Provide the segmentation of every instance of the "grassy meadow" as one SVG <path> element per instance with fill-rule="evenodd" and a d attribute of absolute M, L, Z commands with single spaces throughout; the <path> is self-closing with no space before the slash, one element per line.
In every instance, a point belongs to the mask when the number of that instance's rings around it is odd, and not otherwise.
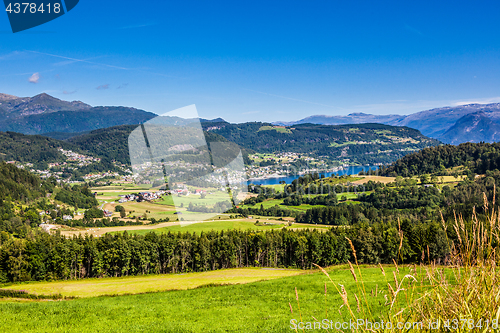
<path fill-rule="evenodd" d="M 441 267 L 429 262 L 425 265 L 385 265 L 381 266 L 345 265 L 310 271 L 279 269 L 230 269 L 211 272 L 51 282 L 4 285 L 5 289 L 25 290 L 31 293 L 45 295 L 60 294 L 78 299 L 58 301 L 29 301 L 22 299 L 0 298 L 0 329 L 4 331 L 23 332 L 78 332 L 82 331 L 103 332 L 296 332 L 290 328 L 290 320 L 313 322 L 328 319 L 341 322 L 361 318 L 377 321 L 422 322 L 425 326 L 439 320 L 439 329 L 406 330 L 412 332 L 422 331 L 493 332 L 497 330 L 484 326 L 450 328 L 449 320 L 500 320 L 500 296 L 497 245 L 500 241 L 500 216 L 496 208 L 489 208 L 485 198 L 485 209 L 488 213 L 487 220 L 480 220 L 476 217 L 465 221 L 459 216 L 451 226 L 442 221 L 443 229 L 453 228 L 459 238 L 452 244 L 451 239 L 446 239 L 451 250 L 448 265 Z M 254 221 L 268 221 L 253 215 L 253 221 L 239 219 L 159 227 L 155 232 L 196 232 L 232 229 L 262 230 L 280 228 L 285 225 L 276 220 L 274 225 L 256 225 Z M 280 204 L 282 200 L 269 199 L 261 203 L 265 208 Z M 440 178 L 441 185 L 454 183 L 456 179 L 450 175 Z M 315 227 L 327 230 L 325 226 L 295 224 L 289 228 Z M 355 204 L 356 194 L 347 192 L 346 199 Z M 303 210 L 314 206 L 302 205 L 288 208 Z M 133 230 L 128 232 L 143 234 L 151 230 Z M 167 202 L 149 205 L 169 207 Z M 363 183 L 368 177 L 359 177 L 356 182 Z M 428 252 L 422 254 L 422 260 L 430 256 Z M 350 243 L 356 260 L 356 251 Z M 391 329 L 385 331 L 394 332 L 402 330 Z M 371 331 L 362 328 L 360 332 Z"/>
<path fill-rule="evenodd" d="M 152 231 L 159 233 L 166 232 L 196 232 L 198 233 L 212 231 L 219 231 L 232 229 L 253 230 L 265 230 L 278 229 L 283 227 L 283 223 L 277 223 L 274 221 L 269 221 L 273 224 L 265 225 L 257 225 L 253 222 L 237 220 L 230 220 L 228 221 L 204 222 L 198 222 L 194 223 L 186 222 L 180 223 L 176 225 L 150 230 L 134 230 L 126 231 L 130 234 L 145 234 Z"/>
<path fill-rule="evenodd" d="M 241 284 L 290 276 L 307 273 L 306 271 L 290 269 L 238 268 L 195 273 L 134 276 L 116 278 L 86 279 L 66 281 L 44 282 L 36 282 L 26 283 L 5 287 L 5 289 L 16 290 L 24 290 L 31 294 L 44 295 L 59 294 L 65 297 L 75 297 L 82 298 L 111 295 L 137 294 L 164 291 L 193 289 L 208 285 L 224 285 Z"/>
<path fill-rule="evenodd" d="M 27 302 L 20 300 L 0 299 L 0 330 L 12 332 L 279 332 L 293 331 L 289 328 L 291 319 L 299 319 L 295 288 L 297 288 L 303 321 L 312 321 L 314 317 L 320 319 L 327 318 L 335 321 L 348 320 L 350 315 L 345 307 L 341 307 L 344 301 L 323 273 L 316 271 L 312 273 L 297 275 L 297 271 L 256 269 L 251 269 L 252 273 L 276 276 L 295 275 L 265 281 L 253 282 L 233 285 L 200 287 L 196 289 L 182 290 L 110 297 L 106 296 L 90 297 L 96 294 L 95 290 L 103 289 L 105 285 L 91 286 L 100 280 L 88 280 L 90 291 L 83 287 L 66 291 L 61 285 L 78 285 L 86 281 L 21 284 L 16 287 L 45 293 L 56 292 L 63 292 L 84 298 L 61 301 L 37 301 Z M 379 267 L 362 267 L 361 270 L 367 292 L 374 295 L 367 298 L 374 312 L 384 312 L 384 294 L 388 293 L 386 280 Z M 328 269 L 331 278 L 338 284 L 342 284 L 351 295 L 359 290 L 348 267 L 344 265 Z M 149 277 L 135 277 L 117 284 L 118 279 L 101 279 L 103 284 L 108 280 L 119 289 L 129 293 L 151 291 L 147 288 L 135 289 L 134 279 L 141 281 Z M 212 272 L 221 275 L 217 281 L 224 281 L 224 275 L 234 276 L 236 270 L 225 270 Z M 387 279 L 392 279 L 392 268 L 385 267 Z M 399 268 L 398 278 L 408 273 L 408 269 Z M 199 281 L 196 275 L 200 276 L 206 273 L 193 273 L 193 281 Z M 154 276 L 150 278 L 152 288 L 158 276 Z M 356 303 L 355 298 L 349 298 L 354 308 Z M 182 277 L 174 276 L 181 285 Z M 325 298 L 325 283 L 327 283 L 328 292 Z M 255 280 L 263 278 L 255 276 Z M 294 312 L 290 312 L 290 304 Z M 162 290 L 159 285 L 156 290 Z"/>

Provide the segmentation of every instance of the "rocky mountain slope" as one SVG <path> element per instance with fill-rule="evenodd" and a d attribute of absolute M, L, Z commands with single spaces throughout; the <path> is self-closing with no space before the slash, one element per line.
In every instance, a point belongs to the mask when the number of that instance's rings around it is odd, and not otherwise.
<path fill-rule="evenodd" d="M 495 142 L 500 141 L 500 124 L 495 122 L 484 112 L 481 111 L 476 113 L 466 115 L 461 118 L 443 134 L 439 137 L 442 142 L 453 144 L 458 144 L 464 142 Z"/>

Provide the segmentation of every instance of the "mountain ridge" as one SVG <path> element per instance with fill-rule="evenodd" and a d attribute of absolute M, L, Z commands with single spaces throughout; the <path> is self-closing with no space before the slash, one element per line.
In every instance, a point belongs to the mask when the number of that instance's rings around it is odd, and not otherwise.
<path fill-rule="evenodd" d="M 417 129 L 424 135 L 437 139 L 450 129 L 464 116 L 478 112 L 482 112 L 484 116 L 490 119 L 495 123 L 500 123 L 500 103 L 480 104 L 475 103 L 466 105 L 450 106 L 426 110 L 407 115 L 377 115 L 361 113 L 352 113 L 346 116 L 336 116 L 318 115 L 307 117 L 297 121 L 289 122 L 274 122 L 275 125 L 293 126 L 297 124 L 306 123 L 336 125 L 344 124 L 349 121 L 354 124 L 367 123 L 378 123 L 395 126 L 405 126 Z M 468 141 L 461 140 L 459 136 L 451 138 L 451 132 L 445 137 L 448 142 L 452 141 L 459 143 Z M 489 137 L 494 134 L 491 133 L 484 136 Z"/>
<path fill-rule="evenodd" d="M 60 111 L 77 111 L 91 108 L 91 106 L 80 101 L 64 101 L 54 97 L 45 93 L 41 93 L 32 97 L 19 97 L 3 94 L 0 97 L 0 106 L 4 111 L 5 118 L 14 118 L 22 116 L 55 112 Z"/>
<path fill-rule="evenodd" d="M 451 144 L 457 144 L 465 141 L 477 143 L 482 142 L 495 142 L 500 140 L 500 125 L 487 116 L 487 115 L 483 110 L 475 113 L 465 115 L 461 118 L 440 137 L 440 141 Z"/>
<path fill-rule="evenodd" d="M 152 120 L 158 116 L 153 113 L 134 108 L 119 106 L 92 106 L 80 101 L 64 101 L 44 93 L 30 97 L 21 97 L 5 94 L 0 94 L 0 131 L 10 131 L 28 134 L 45 134 L 61 138 L 68 138 L 74 136 L 66 133 L 82 133 L 114 126 L 140 124 L 151 120 L 155 122 L 161 120 Z M 301 124 L 338 125 L 375 123 L 396 126 L 405 126 L 419 130 L 423 135 L 446 142 L 460 143 L 470 141 L 476 142 L 480 138 L 490 141 L 497 140 L 496 124 L 500 124 L 500 102 L 489 104 L 472 104 L 444 107 L 421 111 L 408 115 L 389 114 L 385 115 L 377 115 L 358 112 L 338 116 L 322 115 L 310 116 L 297 121 L 287 122 L 275 122 L 268 125 L 293 126 Z M 490 119 L 492 123 L 484 119 L 478 122 L 474 130 L 475 133 L 481 133 L 481 136 L 471 136 L 467 140 L 458 127 L 464 125 L 464 121 L 458 122 L 462 117 L 482 111 L 481 117 Z M 229 124 L 223 118 L 208 119 L 198 118 L 202 124 L 211 124 L 216 127 L 222 124 Z M 188 121 L 178 117 L 177 122 Z M 173 117 L 170 121 L 176 121 Z"/>
<path fill-rule="evenodd" d="M 0 131 L 8 131 L 32 135 L 48 133 L 62 137 L 61 133 L 75 133 L 88 132 L 96 129 L 128 124 L 141 124 L 157 116 L 156 114 L 135 108 L 116 106 L 112 107 L 106 106 L 98 106 L 94 107 L 80 101 L 65 101 L 44 93 L 30 97 L 21 97 L 5 94 L 0 94 Z"/>

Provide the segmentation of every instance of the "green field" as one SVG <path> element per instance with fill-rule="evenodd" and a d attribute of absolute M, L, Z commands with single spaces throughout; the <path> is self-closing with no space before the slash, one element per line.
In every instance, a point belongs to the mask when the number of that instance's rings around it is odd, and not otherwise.
<path fill-rule="evenodd" d="M 101 296 L 62 301 L 18 302 L 11 300 L 0 302 L 0 330 L 4 332 L 213 332 L 281 332 L 293 331 L 289 328 L 291 319 L 299 319 L 297 303 L 295 299 L 295 288 L 297 288 L 303 321 L 313 321 L 313 316 L 321 321 L 324 317 L 336 321 L 350 319 L 345 307 L 340 309 L 342 301 L 334 286 L 323 273 L 317 273 L 293 276 L 265 281 L 237 285 L 206 287 L 196 289 L 111 297 Z M 387 292 L 387 280 L 376 267 L 361 268 L 368 300 L 374 314 L 384 310 L 384 296 Z M 345 285 L 352 309 L 357 308 L 353 294 L 360 292 L 348 269 L 344 265 L 329 269 L 330 275 L 335 283 Z M 132 279 L 120 287 L 133 293 L 134 284 Z M 409 271 L 400 268 L 400 280 Z M 386 275 L 392 279 L 391 269 L 386 266 Z M 325 306 L 325 283 L 327 283 L 328 293 Z M 234 275 L 233 269 L 219 272 Z M 378 289 L 378 293 L 375 297 L 369 294 Z M 295 312 L 291 315 L 289 303 Z M 272 273 L 285 271 L 267 270 Z M 56 282 L 54 286 L 59 284 L 69 282 Z M 31 285 L 22 285 L 27 289 Z"/>
<path fill-rule="evenodd" d="M 275 184 L 273 185 L 263 185 L 263 187 L 267 187 L 272 188 L 278 193 L 279 192 L 283 192 L 284 190 L 285 185 L 283 184 Z"/>
<path fill-rule="evenodd" d="M 363 179 L 363 177 L 357 176 L 344 176 L 340 177 L 330 177 L 317 180 L 314 182 L 317 184 L 323 183 L 324 185 L 331 184 L 329 185 L 343 184 L 352 183 Z"/>
<path fill-rule="evenodd" d="M 309 205 L 291 206 L 288 206 L 282 205 L 283 201 L 283 199 L 270 199 L 254 205 L 244 205 L 240 207 L 243 208 L 251 208 L 258 209 L 262 205 L 265 209 L 278 205 L 280 208 L 298 211 L 302 211 L 302 212 L 314 206 Z"/>
<path fill-rule="evenodd" d="M 201 205 L 212 206 L 217 202 L 230 200 L 227 192 L 223 192 L 216 189 L 204 189 L 208 192 L 203 200 L 200 195 L 193 194 L 186 196 L 175 196 L 175 203 L 187 207 L 191 203 Z M 140 188 L 126 187 L 109 186 L 109 187 L 92 188 L 91 190 L 97 192 L 96 198 L 101 202 L 108 201 L 106 202 L 117 201 L 120 199 L 119 195 L 133 194 L 145 190 Z M 166 195 L 154 203 L 158 204 L 172 206 L 174 205 L 174 199 L 171 195 Z"/>
<path fill-rule="evenodd" d="M 196 232 L 198 233 L 212 231 L 219 231 L 231 229 L 256 230 L 266 230 L 275 229 L 283 227 L 283 224 L 269 221 L 269 223 L 273 223 L 273 225 L 257 225 L 253 222 L 235 220 L 233 221 L 202 222 L 196 223 L 192 223 L 186 222 L 181 225 L 177 225 L 169 227 L 160 228 L 152 230 L 132 230 L 126 231 L 130 234 L 146 234 L 152 231 L 159 233 L 166 232 Z"/>
<path fill-rule="evenodd" d="M 343 142 L 345 143 L 340 144 L 336 142 L 331 142 L 329 146 L 332 147 L 336 148 L 339 147 L 351 145 L 357 145 L 358 143 L 359 142 L 351 141 L 346 141 L 348 142 Z"/>
<path fill-rule="evenodd" d="M 275 269 L 247 268 L 238 268 L 194 273 L 152 275 L 123 277 L 117 278 L 87 279 L 66 281 L 46 282 L 37 282 L 15 285 L 7 287 L 5 289 L 21 290 L 25 290 L 31 294 L 43 295 L 60 294 L 66 297 L 76 297 L 81 298 L 102 296 L 146 293 L 164 291 L 193 289 L 208 285 L 219 285 L 240 284 L 296 275 L 307 272 L 301 270 Z"/>
<path fill-rule="evenodd" d="M 316 207 L 325 207 L 321 205 L 313 205 L 303 204 L 299 206 L 290 206 L 282 205 L 284 200 L 285 199 L 269 199 L 254 205 L 244 205 L 240 207 L 245 208 L 250 208 L 259 209 L 261 205 L 266 209 L 270 208 L 276 205 L 283 209 L 287 209 L 304 212 L 309 209 Z M 337 197 L 339 201 L 344 197 L 348 200 L 358 199 L 358 194 L 353 192 L 345 192 L 343 193 L 337 193 Z M 362 193 L 367 193 L 367 195 L 371 193 L 371 191 L 367 191 Z M 322 194 L 316 195 L 310 195 L 310 197 L 314 197 Z M 355 203 L 353 200 L 351 203 Z M 307 196 L 309 195 L 304 195 Z"/>
<path fill-rule="evenodd" d="M 287 133 L 289 134 L 293 132 L 290 129 L 278 126 L 262 126 L 258 129 L 259 133 L 261 131 L 265 131 L 274 130 L 280 133 Z"/>
<path fill-rule="evenodd" d="M 207 193 L 205 198 L 202 199 L 200 195 L 193 194 L 186 196 L 175 196 L 175 204 L 180 205 L 182 204 L 185 208 L 191 203 L 195 205 L 213 206 L 216 202 L 227 201 L 229 200 L 229 196 L 227 192 L 223 192 L 218 190 L 212 190 L 211 192 Z M 174 198 L 170 195 L 164 197 L 160 200 L 155 203 L 165 205 L 169 205 L 174 206 Z"/>

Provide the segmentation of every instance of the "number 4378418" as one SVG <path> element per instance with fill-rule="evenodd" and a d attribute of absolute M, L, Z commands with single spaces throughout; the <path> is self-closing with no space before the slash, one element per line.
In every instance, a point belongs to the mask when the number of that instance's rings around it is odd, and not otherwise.
<path fill-rule="evenodd" d="M 38 13 L 54 13 L 58 14 L 61 10 L 61 3 L 56 3 L 52 4 L 50 3 L 37 5 L 36 3 L 9 3 L 5 10 L 9 13 L 20 14 L 20 13 L 24 14 L 29 13 L 33 14 Z"/>

